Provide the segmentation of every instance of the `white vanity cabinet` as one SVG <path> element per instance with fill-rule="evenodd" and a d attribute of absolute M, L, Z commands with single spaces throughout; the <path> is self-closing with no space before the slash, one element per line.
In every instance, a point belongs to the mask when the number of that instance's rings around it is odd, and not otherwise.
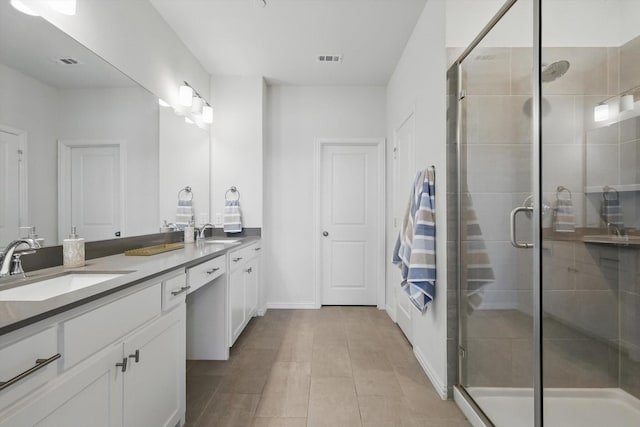
<path fill-rule="evenodd" d="M 251 318 L 257 314 L 259 302 L 260 288 L 260 258 L 261 242 L 257 242 L 246 247 L 230 252 L 229 257 L 229 305 L 229 346 L 231 347 L 242 332 Z"/>
<path fill-rule="evenodd" d="M 58 374 L 35 390 L 7 406 L 0 407 L 0 427 L 45 426 L 56 427 L 73 426 L 136 427 L 173 427 L 183 421 L 186 407 L 185 376 L 185 310 L 186 276 L 183 269 L 138 286 L 140 290 L 104 303 L 91 303 L 58 316 L 42 329 L 48 334 L 53 330 L 57 335 L 61 357 Z"/>

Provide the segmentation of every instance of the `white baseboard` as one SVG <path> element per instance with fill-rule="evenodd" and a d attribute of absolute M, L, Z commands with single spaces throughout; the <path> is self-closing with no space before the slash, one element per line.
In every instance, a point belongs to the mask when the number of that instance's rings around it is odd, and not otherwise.
<path fill-rule="evenodd" d="M 387 304 L 385 309 L 387 313 L 394 323 L 398 323 L 396 321 L 395 315 L 395 311 L 391 306 Z"/>
<path fill-rule="evenodd" d="M 316 309 L 318 308 L 315 302 L 297 303 L 296 302 L 292 303 L 285 303 L 271 302 L 267 304 L 267 309 Z"/>
<path fill-rule="evenodd" d="M 414 346 L 414 354 L 416 358 L 442 400 L 448 400 L 448 393 L 446 384 L 437 375 L 434 370 L 428 362 L 423 354 L 420 349 Z"/>

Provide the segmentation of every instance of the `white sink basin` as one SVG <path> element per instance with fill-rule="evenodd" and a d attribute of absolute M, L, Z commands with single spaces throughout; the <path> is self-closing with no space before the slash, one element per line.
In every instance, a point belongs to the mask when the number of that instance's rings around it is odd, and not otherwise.
<path fill-rule="evenodd" d="M 120 276 L 127 273 L 69 273 L 60 276 L 0 291 L 0 301 L 41 301 L 91 286 Z"/>
<path fill-rule="evenodd" d="M 215 239 L 211 240 L 205 240 L 206 243 L 211 244 L 232 244 L 238 242 L 238 240 L 224 239 Z"/>

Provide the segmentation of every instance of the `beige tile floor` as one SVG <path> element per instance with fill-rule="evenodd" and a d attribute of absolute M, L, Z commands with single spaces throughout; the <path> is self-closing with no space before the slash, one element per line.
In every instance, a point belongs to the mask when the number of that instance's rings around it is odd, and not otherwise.
<path fill-rule="evenodd" d="M 401 332 L 384 311 L 368 307 L 325 307 L 319 310 L 271 310 L 263 317 L 253 319 L 233 347 L 229 361 L 189 361 L 187 365 L 187 427 L 210 427 L 216 426 L 252 427 L 461 427 L 470 425 L 454 403 L 439 398 L 413 355 L 411 347 Z"/>

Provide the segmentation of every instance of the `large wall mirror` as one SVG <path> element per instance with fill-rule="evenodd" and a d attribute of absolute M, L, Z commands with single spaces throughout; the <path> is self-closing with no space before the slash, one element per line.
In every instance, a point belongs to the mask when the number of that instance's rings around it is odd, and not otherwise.
<path fill-rule="evenodd" d="M 12 240 L 28 234 L 28 227 L 34 226 L 46 246 L 59 244 L 69 233 L 72 225 L 77 226 L 80 235 L 91 241 L 159 232 L 161 220 L 173 221 L 175 217 L 175 202 L 179 189 L 189 186 L 195 189 L 197 220 L 209 220 L 209 142 L 208 131 L 186 123 L 171 110 L 160 107 L 156 96 L 44 19 L 21 14 L 4 1 L 0 3 L 0 247 Z M 188 161 L 188 153 L 193 153 L 192 162 Z"/>

